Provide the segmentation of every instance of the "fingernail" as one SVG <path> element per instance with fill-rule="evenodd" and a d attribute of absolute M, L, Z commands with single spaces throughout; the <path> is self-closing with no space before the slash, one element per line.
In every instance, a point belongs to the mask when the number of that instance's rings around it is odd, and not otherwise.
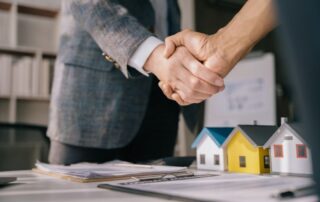
<path fill-rule="evenodd" d="M 224 85 L 224 81 L 220 79 L 217 79 L 217 81 L 216 79 L 214 83 L 217 87 L 218 86 L 222 87 Z"/>
<path fill-rule="evenodd" d="M 226 88 L 223 87 L 219 89 L 219 92 L 221 92 Z"/>

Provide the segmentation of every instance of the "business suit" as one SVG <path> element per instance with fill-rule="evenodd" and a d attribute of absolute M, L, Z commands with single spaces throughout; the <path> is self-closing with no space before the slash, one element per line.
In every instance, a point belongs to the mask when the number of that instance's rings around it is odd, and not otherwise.
<path fill-rule="evenodd" d="M 304 132 L 302 135 L 308 144 L 312 152 L 313 168 L 313 176 L 316 183 L 318 197 L 320 194 L 320 164 L 318 154 L 319 150 L 320 136 L 318 130 L 320 119 L 320 109 L 319 105 L 320 101 L 319 80 L 320 71 L 319 64 L 320 42 L 320 28 L 319 23 L 320 15 L 319 11 L 320 7 L 320 2 L 317 0 L 306 1 L 290 0 L 284 0 L 282 1 L 277 1 L 279 21 L 281 22 L 281 29 L 280 29 L 283 51 L 288 67 L 287 71 L 291 77 L 291 89 L 293 93 L 294 103 L 298 110 L 298 117 L 296 121 L 300 122 L 302 128 Z"/>
<path fill-rule="evenodd" d="M 56 67 L 50 110 L 50 120 L 48 134 L 50 140 L 73 146 L 117 151 L 121 148 L 127 147 L 138 138 L 148 125 L 152 125 L 155 129 L 166 128 L 170 129 L 171 137 L 168 143 L 168 150 L 161 154 L 150 155 L 145 158 L 161 157 L 172 153 L 177 129 L 179 107 L 174 103 L 165 99 L 156 86 L 157 80 L 153 77 L 144 77 L 128 66 L 129 58 L 143 41 L 153 35 L 150 31 L 154 25 L 154 13 L 149 0 L 121 0 L 117 1 L 107 0 L 85 1 L 74 0 L 72 1 L 63 1 L 62 5 L 61 20 L 64 24 L 61 31 L 60 45 Z M 179 31 L 179 21 L 180 17 L 177 2 L 168 0 L 168 21 L 169 35 Z M 110 57 L 110 61 L 105 60 L 102 56 L 103 51 Z M 150 127 L 147 133 L 157 134 Z M 159 124 L 149 122 L 156 119 L 160 120 Z M 150 142 L 145 144 L 160 144 Z"/>

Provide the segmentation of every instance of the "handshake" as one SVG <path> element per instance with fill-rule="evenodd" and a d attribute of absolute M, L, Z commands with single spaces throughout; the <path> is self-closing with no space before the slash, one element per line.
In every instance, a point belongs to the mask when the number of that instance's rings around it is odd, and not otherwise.
<path fill-rule="evenodd" d="M 215 35 L 209 35 L 189 30 L 185 30 L 165 39 L 165 45 L 158 46 L 150 55 L 144 66 L 145 70 L 154 74 L 160 80 L 159 85 L 165 95 L 176 102 L 181 105 L 187 105 L 201 102 L 224 89 L 224 78 L 233 67 L 249 50 L 243 49 L 240 44 L 237 48 L 233 45 L 229 47 L 230 43 L 224 39 L 223 30 L 219 30 Z"/>
<path fill-rule="evenodd" d="M 252 49 L 254 45 L 276 26 L 276 20 L 272 3 L 272 0 L 265 0 L 261 1 L 247 1 L 241 9 L 228 24 L 213 35 L 207 35 L 189 30 L 185 30 L 167 38 L 164 45 L 160 45 L 151 53 L 144 66 L 146 70 L 156 75 L 160 81 L 159 86 L 168 98 L 174 100 L 181 105 L 187 105 L 201 102 L 224 89 L 224 83 L 223 78 L 230 72 L 237 62 L 247 54 Z"/>

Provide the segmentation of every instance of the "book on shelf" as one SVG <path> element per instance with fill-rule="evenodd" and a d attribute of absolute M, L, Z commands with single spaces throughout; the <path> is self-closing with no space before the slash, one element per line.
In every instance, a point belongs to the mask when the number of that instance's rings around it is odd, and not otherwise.
<path fill-rule="evenodd" d="M 44 59 L 43 61 L 42 59 L 41 65 L 39 69 L 39 84 L 40 82 L 39 89 L 39 95 L 42 97 L 49 97 L 49 82 L 50 74 L 49 76 L 50 70 L 50 61 L 46 59 Z"/>
<path fill-rule="evenodd" d="M 13 90 L 15 95 L 18 96 L 30 96 L 31 94 L 31 76 L 32 62 L 33 58 L 29 57 L 15 57 L 12 68 L 13 68 Z"/>
<path fill-rule="evenodd" d="M 1 24 L 0 33 L 0 45 L 4 45 L 5 46 L 9 45 L 10 39 L 10 13 L 6 11 L 1 11 L 0 9 L 0 26 Z"/>
<path fill-rule="evenodd" d="M 9 55 L 0 55 L 0 96 L 10 96 L 11 88 L 11 81 L 12 71 L 11 67 L 12 63 L 12 57 Z"/>
<path fill-rule="evenodd" d="M 39 48 L 43 50 L 54 51 L 56 50 L 56 46 L 57 32 L 56 33 L 57 25 L 57 19 L 53 18 L 42 17 L 24 14 L 18 14 L 18 24 L 17 39 L 18 45 L 22 46 L 33 47 Z"/>
<path fill-rule="evenodd" d="M 36 58 L 29 56 L 23 56 L 23 57 L 6 54 L 0 54 L 0 96 L 4 97 L 7 96 L 14 95 L 18 97 L 23 97 L 48 98 L 50 95 L 50 91 L 52 86 L 54 63 L 54 59 L 44 59 L 39 62 Z"/>

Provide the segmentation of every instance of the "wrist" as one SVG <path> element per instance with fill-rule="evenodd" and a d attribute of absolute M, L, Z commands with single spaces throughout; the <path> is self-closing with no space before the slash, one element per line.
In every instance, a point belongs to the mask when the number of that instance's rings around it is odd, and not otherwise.
<path fill-rule="evenodd" d="M 233 66 L 247 54 L 251 50 L 254 45 L 254 44 L 250 39 L 250 37 L 245 35 L 246 34 L 240 35 L 235 35 L 235 32 L 234 32 L 226 27 L 217 32 L 216 34 L 209 36 L 209 40 L 211 41 L 211 44 L 215 44 L 215 48 L 214 49 L 217 55 L 223 58 L 229 66 Z"/>
<path fill-rule="evenodd" d="M 144 65 L 143 69 L 148 72 L 155 73 L 157 66 L 158 68 L 161 61 L 161 57 L 164 50 L 164 45 L 162 44 L 160 45 L 158 45 L 151 53 L 147 59 Z"/>

